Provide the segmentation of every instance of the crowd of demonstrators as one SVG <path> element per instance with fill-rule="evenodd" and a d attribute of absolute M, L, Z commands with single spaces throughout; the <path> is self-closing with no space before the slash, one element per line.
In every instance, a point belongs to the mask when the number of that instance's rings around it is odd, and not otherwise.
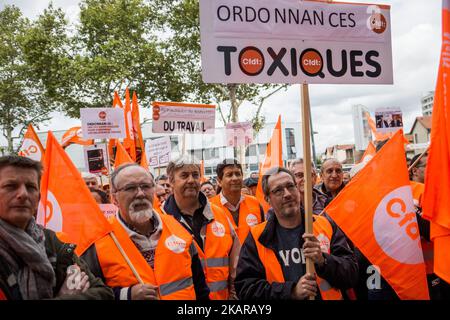
<path fill-rule="evenodd" d="M 201 183 L 200 162 L 190 156 L 184 155 L 169 163 L 166 172 L 155 179 L 149 171 L 134 163 L 124 164 L 115 169 L 110 177 L 110 192 L 104 192 L 97 176 L 84 173 L 83 178 L 96 202 L 100 204 L 112 203 L 118 207 L 117 217 L 109 219 L 115 236 L 126 254 L 125 258 L 110 235 L 104 236 L 89 247 L 79 259 L 74 252 L 74 245 L 62 242 L 55 233 L 38 225 L 35 220 L 38 205 L 40 180 L 42 168 L 39 162 L 16 156 L 0 157 L 0 299 L 49 299 L 190 300 L 307 299 L 312 296 L 325 300 L 353 299 L 349 292 L 356 291 L 356 298 L 364 300 L 398 300 L 395 292 L 381 275 L 379 286 L 368 286 L 369 270 L 372 266 L 326 213 L 325 208 L 347 184 L 341 163 L 335 159 L 327 159 L 320 168 L 320 178 L 315 168 L 311 170 L 314 230 L 320 230 L 321 237 L 305 233 L 304 184 L 305 171 L 303 159 L 293 160 L 288 169 L 276 167 L 270 169 L 262 178 L 262 191 L 272 209 L 265 213 L 255 194 L 259 178 L 255 173 L 245 179 L 242 165 L 235 159 L 225 159 L 216 166 L 217 178 Z M 432 272 L 432 246 L 429 222 L 421 218 L 421 201 L 427 156 L 424 156 L 411 171 L 411 183 L 427 269 L 429 289 L 432 300 L 448 298 L 449 285 Z M 370 158 L 357 165 L 349 172 L 349 181 L 369 162 Z M 306 274 L 306 259 L 312 259 L 316 274 Z M 68 286 L 73 280 L 71 272 L 78 274 L 76 286 Z"/>

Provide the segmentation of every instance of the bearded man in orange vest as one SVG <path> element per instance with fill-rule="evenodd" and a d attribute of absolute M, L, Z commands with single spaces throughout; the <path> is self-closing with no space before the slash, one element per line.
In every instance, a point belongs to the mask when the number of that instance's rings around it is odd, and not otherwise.
<path fill-rule="evenodd" d="M 265 198 L 272 207 L 269 211 L 268 221 L 251 228 L 250 234 L 242 246 L 238 264 L 235 285 L 238 296 L 241 300 L 258 299 L 270 300 L 293 299 L 303 300 L 315 295 L 317 299 L 332 300 L 338 300 L 342 299 L 341 291 L 352 287 L 356 284 L 358 276 L 358 267 L 353 253 L 346 241 L 345 236 L 330 218 L 320 215 L 313 215 L 313 222 L 314 234 L 306 234 L 304 227 L 304 216 L 300 209 L 300 196 L 293 174 L 285 168 L 275 167 L 268 170 L 262 180 L 262 186 Z M 314 262 L 317 275 L 306 273 L 306 261 L 308 257 Z"/>
<path fill-rule="evenodd" d="M 192 236 L 171 216 L 159 214 L 153 207 L 155 184 L 153 178 L 149 172 L 135 163 L 128 163 L 118 167 L 111 176 L 111 181 L 113 201 L 119 208 L 119 213 L 117 219 L 112 219 L 113 231 L 140 278 L 140 282 L 124 257 L 117 248 L 110 235 L 105 236 L 88 249 L 83 256 L 90 266 L 95 274 L 102 278 L 107 285 L 113 288 L 117 300 L 154 300 L 158 299 L 167 300 L 209 300 L 209 292 L 196 246 Z"/>
<path fill-rule="evenodd" d="M 240 247 L 240 242 L 232 224 L 223 209 L 209 202 L 206 196 L 200 192 L 200 164 L 195 158 L 184 155 L 169 163 L 167 170 L 170 182 L 173 187 L 173 194 L 165 202 L 162 211 L 174 217 L 194 238 L 199 248 L 199 255 L 202 261 L 207 282 L 211 292 L 210 298 L 220 300 L 235 299 L 234 284 L 235 271 Z"/>
<path fill-rule="evenodd" d="M 221 188 L 221 193 L 209 199 L 212 203 L 222 208 L 228 216 L 237 232 L 240 242 L 243 243 L 249 232 L 251 227 L 264 221 L 264 211 L 258 200 L 254 197 L 249 195 L 242 195 L 241 191 L 243 183 L 243 173 L 241 164 L 235 159 L 225 159 L 223 162 L 218 164 L 216 170 L 218 181 Z"/>

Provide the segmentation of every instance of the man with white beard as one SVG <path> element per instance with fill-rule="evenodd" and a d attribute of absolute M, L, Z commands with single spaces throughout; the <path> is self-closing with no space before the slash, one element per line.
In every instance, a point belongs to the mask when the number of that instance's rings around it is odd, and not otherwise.
<path fill-rule="evenodd" d="M 129 163 L 118 167 L 111 176 L 111 181 L 113 201 L 119 208 L 118 218 L 110 221 L 113 227 L 113 232 L 128 258 L 128 263 L 109 234 L 105 236 L 88 249 L 82 257 L 87 261 L 94 273 L 103 279 L 105 283 L 113 289 L 117 300 L 154 300 L 158 299 L 169 300 L 203 300 L 208 299 L 209 291 L 195 245 L 192 236 L 171 216 L 158 214 L 153 208 L 153 203 L 155 188 L 154 180 L 148 171 L 136 164 Z"/>

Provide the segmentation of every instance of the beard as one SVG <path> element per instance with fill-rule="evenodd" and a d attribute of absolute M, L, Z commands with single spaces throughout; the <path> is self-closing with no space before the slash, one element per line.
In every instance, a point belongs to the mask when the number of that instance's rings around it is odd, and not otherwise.
<path fill-rule="evenodd" d="M 132 222 L 137 224 L 141 224 L 146 222 L 153 218 L 154 213 L 153 212 L 153 208 L 151 203 L 149 200 L 143 199 L 145 200 L 135 200 L 130 204 L 129 209 L 129 217 Z M 148 208 L 141 210 L 135 210 L 136 205 L 137 206 L 141 205 L 144 204 L 148 206 Z"/>

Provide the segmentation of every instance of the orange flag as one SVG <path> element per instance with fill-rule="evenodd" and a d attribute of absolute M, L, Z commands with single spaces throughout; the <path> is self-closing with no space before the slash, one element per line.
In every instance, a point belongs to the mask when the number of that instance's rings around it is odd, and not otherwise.
<path fill-rule="evenodd" d="M 112 230 L 111 226 L 106 219 L 91 194 L 80 174 L 66 153 L 58 143 L 53 134 L 49 131 L 47 140 L 46 151 L 44 162 L 44 172 L 41 183 L 41 201 L 37 217 L 38 222 L 47 228 L 62 234 L 66 241 L 77 245 L 76 252 L 79 256 L 93 243 L 107 234 Z"/>
<path fill-rule="evenodd" d="M 374 157 L 350 182 L 326 208 L 326 211 L 355 245 L 373 265 L 378 266 L 381 274 L 395 291 L 400 299 L 418 299 L 425 300 L 429 299 L 425 267 L 420 241 L 420 237 L 404 152 L 403 133 L 400 129 L 383 147 Z"/>
<path fill-rule="evenodd" d="M 372 142 L 373 141 L 369 141 L 369 143 L 364 153 L 359 162 L 363 162 L 366 156 L 370 155 L 371 157 L 375 156 L 376 152 L 376 148 Z"/>
<path fill-rule="evenodd" d="M 29 158 L 36 161 L 42 161 L 44 157 L 44 149 L 32 125 L 29 124 L 23 140 L 22 145 L 18 151 L 18 155 Z"/>
<path fill-rule="evenodd" d="M 206 181 L 208 180 L 206 179 L 205 176 L 204 160 L 201 160 L 200 163 L 200 182 L 202 183 Z"/>
<path fill-rule="evenodd" d="M 72 144 L 86 145 L 90 145 L 94 144 L 94 140 L 92 139 L 83 139 L 82 132 L 82 130 L 80 126 L 76 126 L 78 127 L 73 127 L 66 131 L 62 137 L 61 144 L 62 148 L 66 148 L 68 146 Z"/>
<path fill-rule="evenodd" d="M 267 146 L 264 161 L 260 169 L 258 183 L 256 193 L 256 197 L 260 202 L 263 207 L 265 213 L 270 209 L 270 205 L 266 202 L 264 198 L 264 194 L 262 188 L 262 178 L 266 171 L 272 167 L 277 167 L 275 166 L 283 167 L 282 156 L 282 145 L 281 122 L 281 116 L 279 116 L 275 127 L 273 131 L 272 136 Z"/>
<path fill-rule="evenodd" d="M 124 110 L 125 118 L 126 136 L 123 141 L 123 145 L 125 149 L 129 154 L 133 161 L 136 161 L 136 147 L 134 137 L 131 107 L 131 104 L 129 90 L 127 87 L 125 97 L 125 106 Z"/>
<path fill-rule="evenodd" d="M 133 130 L 135 147 L 136 151 L 136 161 L 141 163 L 142 166 L 142 158 L 144 154 L 145 147 L 141 129 L 140 122 L 140 115 L 138 102 L 136 92 L 133 92 L 132 101 L 132 113 L 131 111 L 132 119 L 132 126 Z"/>
<path fill-rule="evenodd" d="M 448 44 L 450 40 L 450 0 L 444 0 L 442 11 L 442 25 L 443 31 L 441 58 L 434 100 L 432 119 L 431 140 L 429 149 L 425 179 L 425 189 L 422 201 L 423 217 L 431 221 L 431 237 L 434 242 L 434 273 L 450 284 L 450 203 L 448 200 L 450 196 L 450 94 L 450 48 Z"/>
<path fill-rule="evenodd" d="M 115 169 L 122 164 L 127 163 L 134 163 L 134 162 L 129 155 L 123 146 L 120 142 L 117 142 L 116 146 L 117 148 L 114 166 L 114 170 Z"/>
<path fill-rule="evenodd" d="M 113 166 L 115 161 L 115 151 L 117 139 L 109 139 L 108 146 L 109 160 L 110 158 L 110 165 Z M 114 91 L 114 96 L 112 106 L 114 108 L 122 108 L 123 110 L 123 105 L 121 100 L 117 92 L 118 91 Z"/>

